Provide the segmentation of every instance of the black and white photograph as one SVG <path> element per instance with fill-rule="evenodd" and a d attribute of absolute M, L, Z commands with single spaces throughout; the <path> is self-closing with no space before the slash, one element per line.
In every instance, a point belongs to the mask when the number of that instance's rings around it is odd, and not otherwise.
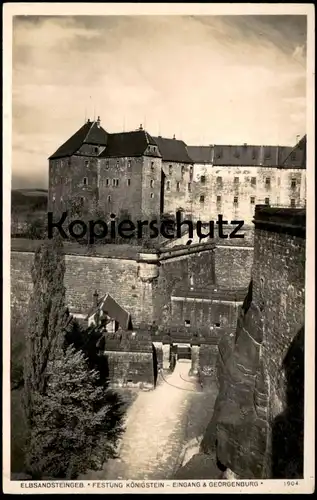
<path fill-rule="evenodd" d="M 312 4 L 81 4 L 7 4 L 4 19 L 4 170 L 3 207 L 4 273 L 3 384 L 4 452 L 3 481 L 6 493 L 219 493 L 312 493 L 314 489 L 314 217 L 314 9 Z"/>

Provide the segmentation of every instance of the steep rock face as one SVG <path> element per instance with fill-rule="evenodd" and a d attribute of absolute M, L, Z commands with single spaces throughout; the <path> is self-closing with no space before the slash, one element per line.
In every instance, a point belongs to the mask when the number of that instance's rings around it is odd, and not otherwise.
<path fill-rule="evenodd" d="M 239 315 L 235 337 L 223 338 L 219 346 L 218 374 L 219 390 L 212 419 L 207 429 L 201 445 L 201 451 L 208 454 L 216 453 L 217 459 L 224 467 L 233 470 L 237 476 L 243 478 L 261 478 L 263 469 L 266 446 L 266 405 L 267 397 L 260 357 L 260 353 L 262 338 L 262 324 L 261 311 L 252 301 L 252 281 L 248 293 Z"/>
<path fill-rule="evenodd" d="M 218 375 L 219 391 L 212 418 L 201 444 L 201 452 L 215 456 L 218 466 L 241 478 L 303 478 L 304 379 L 304 341 L 305 297 L 305 230 L 306 224 L 305 211 L 301 210 L 257 206 L 255 212 L 255 232 L 252 277 L 247 296 L 239 314 L 235 336 L 223 338 L 219 345 Z"/>

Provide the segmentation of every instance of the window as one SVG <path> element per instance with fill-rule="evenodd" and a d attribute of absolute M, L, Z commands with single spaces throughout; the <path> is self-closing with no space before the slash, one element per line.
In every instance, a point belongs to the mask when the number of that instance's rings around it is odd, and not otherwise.
<path fill-rule="evenodd" d="M 116 179 L 116 187 L 118 187 L 119 183 L 119 179 Z"/>
<path fill-rule="evenodd" d="M 191 183 L 188 183 L 188 191 L 191 192 Z"/>
<path fill-rule="evenodd" d="M 127 185 L 130 186 L 131 184 L 131 179 L 127 179 Z"/>
<path fill-rule="evenodd" d="M 251 185 L 255 186 L 256 184 L 256 177 L 251 177 Z"/>
<path fill-rule="evenodd" d="M 265 180 L 265 185 L 268 187 L 270 187 L 271 183 L 271 181 L 270 177 L 267 177 Z"/>
<path fill-rule="evenodd" d="M 190 166 L 190 178 L 194 177 L 193 176 L 193 166 Z"/>
<path fill-rule="evenodd" d="M 206 180 L 206 178 L 203 174 L 203 176 L 201 176 L 201 183 L 204 184 L 205 184 Z"/>
<path fill-rule="evenodd" d="M 166 190 L 169 191 L 170 189 L 170 181 L 167 181 L 166 184 Z"/>
<path fill-rule="evenodd" d="M 296 159 L 296 153 L 292 153 L 291 156 L 291 161 L 295 161 Z"/>
<path fill-rule="evenodd" d="M 233 202 L 236 206 L 238 203 L 238 197 L 235 196 L 234 198 L 234 202 Z"/>
<path fill-rule="evenodd" d="M 107 178 L 106 181 L 106 186 L 109 186 L 110 182 L 109 178 Z"/>
<path fill-rule="evenodd" d="M 106 169 L 109 169 L 109 161 L 106 161 Z"/>
<path fill-rule="evenodd" d="M 219 194 L 217 197 L 217 203 L 221 203 L 221 197 Z"/>
<path fill-rule="evenodd" d="M 255 197 L 251 196 L 250 199 L 250 204 L 255 204 Z"/>
<path fill-rule="evenodd" d="M 107 198 L 108 200 L 109 203 L 111 200 L 111 196 L 109 194 Z"/>
<path fill-rule="evenodd" d="M 185 170 L 185 166 L 183 165 L 181 166 L 181 170 L 182 176 L 184 174 Z"/>
<path fill-rule="evenodd" d="M 172 173 L 172 165 L 169 165 L 169 175 L 173 174 Z"/>
<path fill-rule="evenodd" d="M 265 153 L 265 159 L 269 160 L 270 158 L 271 160 L 271 153 L 270 148 L 266 148 Z"/>
<path fill-rule="evenodd" d="M 115 186 L 116 186 L 116 179 L 113 179 L 112 181 L 112 185 Z"/>
<path fill-rule="evenodd" d="M 150 187 L 153 188 L 154 186 L 154 180 L 151 180 L 150 183 Z"/>
<path fill-rule="evenodd" d="M 131 168 L 131 162 L 132 161 L 128 160 L 127 167 L 130 168 Z"/>
<path fill-rule="evenodd" d="M 216 181 L 217 179 L 217 184 L 222 184 L 222 177 L 217 177 L 217 178 Z"/>
<path fill-rule="evenodd" d="M 87 159 L 85 162 L 85 166 L 88 167 L 89 166 L 89 162 Z"/>
<path fill-rule="evenodd" d="M 291 202 L 290 205 L 293 209 L 296 205 L 296 200 L 295 199 L 291 199 L 290 202 Z"/>
<path fill-rule="evenodd" d="M 185 320 L 185 327 L 189 327 L 190 325 L 190 320 Z"/>
<path fill-rule="evenodd" d="M 96 147 L 95 146 L 94 151 L 97 155 L 99 151 L 99 149 L 100 148 Z"/>
<path fill-rule="evenodd" d="M 239 177 L 234 177 L 234 184 L 238 184 L 239 182 Z"/>
<path fill-rule="evenodd" d="M 180 184 L 178 181 L 176 187 L 177 191 L 181 190 L 180 189 Z"/>
<path fill-rule="evenodd" d="M 213 325 L 218 328 L 220 327 L 220 322 L 218 322 Z"/>
<path fill-rule="evenodd" d="M 265 198 L 265 205 L 269 205 L 270 203 L 270 202 L 269 198 Z"/>
<path fill-rule="evenodd" d="M 84 185 L 88 185 L 88 178 L 86 177 L 84 177 L 83 182 Z"/>
<path fill-rule="evenodd" d="M 204 203 L 205 199 L 205 197 L 206 196 L 202 195 L 200 197 L 200 202 L 203 203 Z"/>
<path fill-rule="evenodd" d="M 153 200 L 154 197 L 154 193 L 151 193 L 150 196 Z"/>
<path fill-rule="evenodd" d="M 296 188 L 296 179 L 293 178 L 291 181 L 291 187 L 292 189 Z"/>
<path fill-rule="evenodd" d="M 154 168 L 154 163 L 152 160 L 151 165 L 151 169 L 153 172 Z"/>

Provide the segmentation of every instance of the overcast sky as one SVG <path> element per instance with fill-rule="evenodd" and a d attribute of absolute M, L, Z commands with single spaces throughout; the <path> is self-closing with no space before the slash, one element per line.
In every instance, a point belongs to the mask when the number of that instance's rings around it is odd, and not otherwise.
<path fill-rule="evenodd" d="M 189 145 L 228 144 L 266 144 L 294 145 L 297 136 L 306 133 L 306 18 L 302 16 L 210 16 L 206 17 L 158 16 L 106 16 L 44 17 L 14 17 L 13 37 L 13 187 L 46 187 L 48 166 L 47 158 L 84 123 L 85 118 L 100 115 L 103 127 L 109 132 L 136 129 L 142 123 L 151 135 L 181 138 Z"/>

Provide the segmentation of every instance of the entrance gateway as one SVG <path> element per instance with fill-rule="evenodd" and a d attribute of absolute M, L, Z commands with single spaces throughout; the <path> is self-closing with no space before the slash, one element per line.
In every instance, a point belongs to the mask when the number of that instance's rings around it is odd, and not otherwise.
<path fill-rule="evenodd" d="M 176 360 L 180 359 L 184 359 L 191 360 L 191 345 L 186 343 L 175 343 L 177 344 L 173 344 L 173 349 L 175 349 Z"/>

